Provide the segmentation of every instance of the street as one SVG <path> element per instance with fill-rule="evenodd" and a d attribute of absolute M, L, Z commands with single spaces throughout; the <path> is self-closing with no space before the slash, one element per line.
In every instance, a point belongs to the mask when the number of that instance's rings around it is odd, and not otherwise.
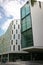
<path fill-rule="evenodd" d="M 19 61 L 17 62 L 13 62 L 7 63 L 3 63 L 1 64 L 0 62 L 0 65 L 43 65 L 43 60 L 42 62 L 38 61 L 40 62 L 30 61 Z"/>

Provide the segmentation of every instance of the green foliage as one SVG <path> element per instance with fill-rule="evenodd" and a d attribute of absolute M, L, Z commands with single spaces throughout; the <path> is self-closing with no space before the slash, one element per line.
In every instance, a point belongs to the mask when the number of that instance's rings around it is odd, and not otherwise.
<path fill-rule="evenodd" d="M 34 6 L 34 4 L 38 1 L 36 0 L 31 0 L 31 5 Z"/>

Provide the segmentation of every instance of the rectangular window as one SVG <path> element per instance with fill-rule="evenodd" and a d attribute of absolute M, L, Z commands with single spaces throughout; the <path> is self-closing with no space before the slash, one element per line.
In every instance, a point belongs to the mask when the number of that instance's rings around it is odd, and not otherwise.
<path fill-rule="evenodd" d="M 18 39 L 20 39 L 20 34 L 18 34 Z"/>
<path fill-rule="evenodd" d="M 14 35 L 14 40 L 15 38 L 15 33 Z"/>
<path fill-rule="evenodd" d="M 16 46 L 17 44 L 17 39 L 16 41 Z"/>
<path fill-rule="evenodd" d="M 27 29 L 31 28 L 31 15 L 29 15 L 26 17 L 26 21 Z"/>
<path fill-rule="evenodd" d="M 15 44 L 13 47 L 13 50 L 15 50 Z"/>
<path fill-rule="evenodd" d="M 25 7 L 23 7 L 21 12 L 22 16 L 21 14 L 22 18 L 25 17 L 26 12 L 25 14 L 26 10 Z"/>
<path fill-rule="evenodd" d="M 18 50 L 20 50 L 20 45 L 18 45 Z"/>
<path fill-rule="evenodd" d="M 20 25 L 18 25 L 18 29 L 20 29 Z"/>
<path fill-rule="evenodd" d="M 13 45 L 13 40 L 11 40 L 11 44 Z"/>
<path fill-rule="evenodd" d="M 16 30 L 16 35 L 18 31 L 19 30 Z"/>
<path fill-rule="evenodd" d="M 15 26 L 14 24 L 14 28 L 15 30 Z"/>
<path fill-rule="evenodd" d="M 12 29 L 12 33 L 13 35 L 13 31 Z"/>

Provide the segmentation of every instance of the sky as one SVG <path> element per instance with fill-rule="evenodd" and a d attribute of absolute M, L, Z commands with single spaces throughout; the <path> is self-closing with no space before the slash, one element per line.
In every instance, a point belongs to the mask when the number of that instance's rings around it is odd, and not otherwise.
<path fill-rule="evenodd" d="M 0 0 L 0 36 L 4 34 L 6 31 L 11 21 L 15 19 L 20 19 L 20 9 L 22 5 L 23 7 L 23 4 L 28 0 Z M 42 2 L 43 0 L 41 0 Z M 39 0 L 38 0 L 38 1 L 39 1 Z"/>

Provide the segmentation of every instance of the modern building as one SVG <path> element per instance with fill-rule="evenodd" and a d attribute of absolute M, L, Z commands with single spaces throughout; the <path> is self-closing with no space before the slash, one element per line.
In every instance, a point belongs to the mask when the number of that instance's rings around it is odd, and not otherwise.
<path fill-rule="evenodd" d="M 34 1 L 31 0 L 27 1 L 25 5 L 21 8 L 21 44 L 22 50 L 28 51 L 29 52 L 30 60 L 43 60 L 43 29 L 42 31 L 43 25 L 43 2 L 38 1 L 38 3 L 36 0 Z"/>
<path fill-rule="evenodd" d="M 18 59 L 25 60 L 22 58 L 27 58 L 24 56 L 29 54 L 28 53 L 24 51 L 21 51 L 21 26 L 19 18 L 18 20 L 13 20 L 10 24 L 6 32 L 5 31 L 5 35 L 4 33 L 0 38 L 0 61 L 3 62 L 12 62 L 17 60 Z"/>

